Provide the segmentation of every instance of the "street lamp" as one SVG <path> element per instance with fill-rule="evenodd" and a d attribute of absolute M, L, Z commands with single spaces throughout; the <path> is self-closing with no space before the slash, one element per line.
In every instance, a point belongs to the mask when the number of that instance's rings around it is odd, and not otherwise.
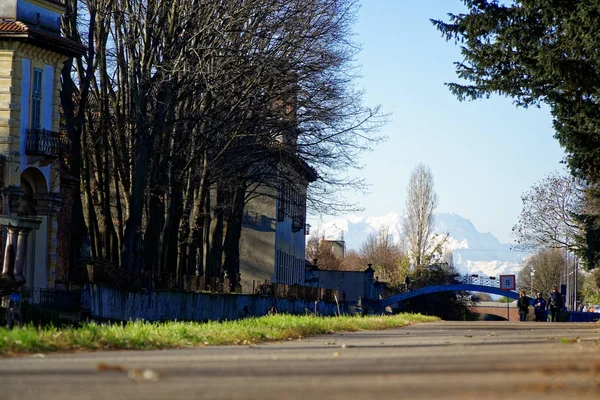
<path fill-rule="evenodd" d="M 530 291 L 533 297 L 534 293 L 533 286 L 533 282 L 534 278 L 535 270 L 533 267 L 530 274 L 531 278 L 531 287 Z"/>

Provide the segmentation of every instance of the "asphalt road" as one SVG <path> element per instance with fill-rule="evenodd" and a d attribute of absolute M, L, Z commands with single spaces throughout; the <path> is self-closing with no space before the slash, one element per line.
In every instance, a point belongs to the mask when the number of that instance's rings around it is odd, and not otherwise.
<path fill-rule="evenodd" d="M 294 341 L 245 346 L 210 347 L 162 351 L 122 351 L 70 354 L 40 354 L 0 359 L 0 399 L 110 399 L 353 399 L 562 399 L 600 399 L 600 324 L 489 322 L 438 322 L 385 331 L 372 331 L 325 335 Z"/>

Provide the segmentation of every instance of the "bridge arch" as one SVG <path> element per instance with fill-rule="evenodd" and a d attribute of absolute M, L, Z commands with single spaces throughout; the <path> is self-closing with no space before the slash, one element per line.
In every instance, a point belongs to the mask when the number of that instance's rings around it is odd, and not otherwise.
<path fill-rule="evenodd" d="M 519 299 L 519 293 L 508 290 L 502 290 L 497 287 L 469 284 L 451 284 L 447 285 L 435 285 L 423 287 L 415 290 L 402 293 L 385 298 L 379 301 L 382 308 L 394 305 L 411 298 L 427 294 L 450 291 L 462 291 L 481 292 L 495 294 L 515 299 Z M 530 305 L 533 305 L 533 299 L 529 298 Z"/>

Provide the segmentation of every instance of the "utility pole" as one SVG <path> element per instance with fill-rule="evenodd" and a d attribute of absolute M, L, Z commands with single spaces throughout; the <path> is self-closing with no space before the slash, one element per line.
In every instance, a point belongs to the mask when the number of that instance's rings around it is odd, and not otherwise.
<path fill-rule="evenodd" d="M 577 303 L 578 283 L 578 260 L 577 256 L 573 256 L 574 262 L 574 287 L 573 306 L 572 311 L 577 311 Z"/>
<path fill-rule="evenodd" d="M 567 307 L 570 300 L 570 291 L 569 276 L 568 256 L 568 252 L 566 248 L 564 249 L 565 267 L 564 281 L 566 289 L 565 298 L 565 305 L 567 305 Z"/>

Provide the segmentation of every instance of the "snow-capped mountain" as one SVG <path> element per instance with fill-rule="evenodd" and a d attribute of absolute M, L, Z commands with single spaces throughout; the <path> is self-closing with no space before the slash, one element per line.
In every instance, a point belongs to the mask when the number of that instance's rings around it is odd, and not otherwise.
<path fill-rule="evenodd" d="M 459 215 L 446 213 L 437 213 L 435 217 L 435 230 L 440 236 L 450 234 L 444 249 L 452 250 L 454 265 L 461 274 L 467 273 L 494 276 L 502 274 L 516 274 L 527 254 L 512 250 L 510 244 L 500 243 L 498 239 L 489 232 L 485 233 L 479 232 L 469 220 Z M 358 250 L 369 235 L 386 228 L 396 242 L 400 242 L 402 238 L 402 228 L 403 218 L 399 214 L 392 213 L 379 217 L 361 217 L 353 216 L 339 219 L 323 224 L 319 229 L 321 235 L 328 239 L 344 239 L 346 243 L 346 248 Z"/>

